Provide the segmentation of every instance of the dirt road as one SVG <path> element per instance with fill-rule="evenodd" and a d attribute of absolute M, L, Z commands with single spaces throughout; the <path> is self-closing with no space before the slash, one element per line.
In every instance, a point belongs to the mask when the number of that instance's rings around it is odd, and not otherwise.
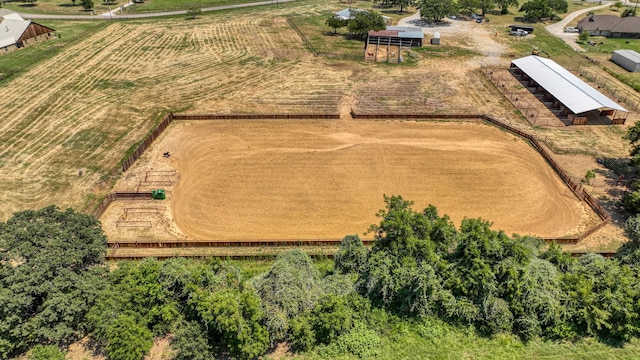
<path fill-rule="evenodd" d="M 575 33 L 565 33 L 564 30 L 566 26 L 570 23 L 577 17 L 590 11 L 603 8 L 611 6 L 609 2 L 605 4 L 588 8 L 577 11 L 569 14 L 561 21 L 557 23 L 552 24 L 546 27 L 547 31 L 566 42 L 570 47 L 579 52 L 584 51 L 580 45 L 575 42 L 579 34 Z"/>
<path fill-rule="evenodd" d="M 494 39 L 493 32 L 483 27 L 474 21 L 461 19 L 443 19 L 441 23 L 435 24 L 428 23 L 420 19 L 419 11 L 408 17 L 401 19 L 398 23 L 399 26 L 411 26 L 421 28 L 425 34 L 425 43 L 429 42 L 435 32 L 439 33 L 444 45 L 449 39 L 465 40 L 466 44 L 471 44 L 470 48 L 484 55 L 483 62 L 497 65 L 500 61 L 500 56 L 504 53 L 505 49 L 503 45 Z"/>

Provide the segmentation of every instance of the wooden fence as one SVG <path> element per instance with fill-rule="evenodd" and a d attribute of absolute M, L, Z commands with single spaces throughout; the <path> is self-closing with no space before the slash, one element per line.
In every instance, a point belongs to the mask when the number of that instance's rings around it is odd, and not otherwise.
<path fill-rule="evenodd" d="M 173 119 L 176 120 L 249 120 L 294 119 L 298 120 L 313 119 L 340 119 L 340 114 L 173 114 Z"/>
<path fill-rule="evenodd" d="M 588 204 L 599 217 L 602 221 L 590 229 L 576 237 L 568 238 L 548 238 L 543 240 L 548 241 L 554 241 L 561 244 L 574 244 L 578 243 L 610 222 L 611 218 L 610 214 L 601 206 L 597 200 L 582 187 L 582 184 L 571 178 L 567 173 L 553 158 L 548 150 L 539 142 L 535 136 L 519 129 L 507 123 L 485 114 L 357 114 L 351 109 L 351 114 L 354 119 L 480 119 L 504 129 L 525 139 L 534 147 L 549 164 L 563 181 L 572 191 L 578 198 Z"/>
<path fill-rule="evenodd" d="M 339 246 L 343 239 L 309 239 L 305 240 L 122 240 L 108 243 L 108 248 L 174 248 L 197 247 L 219 248 L 238 247 L 272 247 L 281 246 L 285 247 L 310 246 Z M 374 241 L 373 239 L 362 239 L 364 246 L 372 246 Z"/>
<path fill-rule="evenodd" d="M 550 153 L 538 140 L 535 136 L 519 129 L 507 123 L 485 114 L 431 114 L 417 113 L 357 114 L 352 108 L 351 115 L 354 119 L 444 119 L 467 120 L 483 120 L 508 131 L 525 139 L 536 149 L 578 198 L 588 204 L 601 219 L 600 223 L 576 237 L 550 238 L 543 239 L 549 242 L 554 241 L 560 244 L 575 244 L 597 231 L 611 221 L 611 216 L 598 202 L 595 198 L 584 189 L 581 184 L 570 177 L 567 173 L 553 158 Z M 255 247 L 290 246 L 338 246 L 341 239 L 326 240 L 266 240 L 220 241 L 214 240 L 194 241 L 172 240 L 143 240 L 121 241 L 110 243 L 109 247 L 115 250 L 119 247 L 140 248 L 216 247 L 232 247 L 236 246 Z M 134 152 L 123 164 L 123 171 L 127 170 L 144 152 L 155 139 L 175 120 L 256 120 L 279 119 L 340 119 L 339 114 L 177 114 L 169 113 Z M 109 193 L 96 208 L 93 213 L 96 218 L 100 217 L 112 201 L 124 199 L 128 200 L 151 199 L 151 194 L 135 192 L 128 193 L 122 192 Z M 362 240 L 367 245 L 371 245 L 373 240 Z"/>
<path fill-rule="evenodd" d="M 158 125 L 143 141 L 136 149 L 127 159 L 123 161 L 122 167 L 122 171 L 126 172 L 144 152 L 152 143 L 169 125 L 174 119 L 173 113 L 168 113 L 165 117 Z"/>

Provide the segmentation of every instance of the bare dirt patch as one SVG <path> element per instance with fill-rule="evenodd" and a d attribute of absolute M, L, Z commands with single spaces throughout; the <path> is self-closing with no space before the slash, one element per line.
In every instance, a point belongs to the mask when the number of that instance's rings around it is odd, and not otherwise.
<path fill-rule="evenodd" d="M 365 232 L 369 225 L 376 222 L 375 214 L 383 205 L 383 195 L 399 194 L 415 202 L 417 210 L 432 204 L 458 224 L 465 217 L 481 217 L 494 222 L 494 227 L 512 233 L 554 237 L 575 235 L 597 221 L 589 209 L 577 200 L 536 151 L 519 138 L 483 123 L 434 122 L 342 121 L 219 121 L 179 123 L 168 130 L 147 158 L 148 163 L 134 166 L 130 177 L 140 176 L 151 167 L 159 169 L 166 160 L 159 155 L 170 150 L 172 163 L 181 178 L 167 200 L 168 212 L 182 234 L 191 239 L 241 240 L 248 239 L 338 239 L 348 234 Z"/>

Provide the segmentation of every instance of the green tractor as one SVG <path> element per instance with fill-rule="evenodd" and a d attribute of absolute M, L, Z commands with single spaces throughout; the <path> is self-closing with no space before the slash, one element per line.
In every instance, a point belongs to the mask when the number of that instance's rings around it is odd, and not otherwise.
<path fill-rule="evenodd" d="M 153 199 L 162 200 L 166 199 L 166 195 L 164 191 L 165 190 L 159 189 L 157 190 L 153 190 L 151 191 L 151 195 Z"/>

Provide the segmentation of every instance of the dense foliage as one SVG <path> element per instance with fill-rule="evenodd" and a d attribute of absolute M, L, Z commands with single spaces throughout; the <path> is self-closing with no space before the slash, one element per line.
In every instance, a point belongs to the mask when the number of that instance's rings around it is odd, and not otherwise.
<path fill-rule="evenodd" d="M 374 11 L 367 11 L 358 11 L 353 14 L 355 14 L 354 18 L 348 21 L 347 28 L 350 33 L 358 36 L 364 38 L 369 31 L 373 30 L 378 31 L 386 28 L 386 24 L 384 18 L 378 13 Z"/>
<path fill-rule="evenodd" d="M 96 345 L 111 360 L 140 360 L 147 354 L 155 338 L 169 335 L 174 359 L 257 358 L 284 341 L 296 352 L 308 352 L 322 358 L 337 358 L 348 354 L 361 358 L 378 358 L 384 339 L 404 336 L 410 328 L 425 339 L 435 340 L 453 326 L 484 337 L 518 337 L 523 341 L 594 337 L 606 343 L 626 343 L 640 332 L 640 291 L 639 270 L 640 216 L 628 220 L 624 229 L 631 241 L 622 247 L 615 260 L 592 254 L 575 259 L 555 245 L 545 246 L 538 238 L 513 236 L 491 229 L 490 223 L 481 219 L 464 219 L 459 228 L 432 206 L 416 212 L 411 203 L 399 196 L 385 197 L 385 208 L 379 212 L 380 222 L 370 228 L 376 239 L 372 248 L 367 250 L 358 235 L 345 236 L 336 255 L 333 269 L 319 271 L 307 254 L 297 250 L 279 255 L 267 272 L 247 279 L 238 268 L 226 262 L 179 259 L 120 262 L 109 271 L 102 264 L 106 239 L 93 218 L 52 207 L 18 214 L 0 226 L 1 274 L 0 358 L 27 351 L 27 359 L 63 359 L 65 345 L 89 332 Z"/>
<path fill-rule="evenodd" d="M 15 213 L 6 223 L 0 223 L 0 358 L 5 359 L 36 344 L 55 344 L 64 346 L 84 335 L 86 331 L 85 315 L 95 300 L 104 283 L 102 275 L 106 269 L 95 265 L 103 263 L 106 250 L 106 239 L 97 221 L 92 217 L 69 210 L 61 211 L 51 206 L 37 211 L 26 211 Z M 36 350 L 36 357 L 40 350 Z"/>
<path fill-rule="evenodd" d="M 632 147 L 631 154 L 630 152 L 631 158 L 630 164 L 635 170 L 640 170 L 640 123 L 637 123 L 628 129 L 624 139 L 629 140 Z M 637 180 L 633 185 L 635 189 L 634 191 L 626 194 L 622 200 L 622 204 L 627 211 L 633 214 L 640 214 L 640 189 L 640 184 Z"/>
<path fill-rule="evenodd" d="M 535 238 L 514 236 L 510 238 L 502 232 L 492 230 L 489 223 L 480 219 L 464 219 L 458 232 L 446 216 L 441 218 L 432 206 L 419 213 L 411 209 L 411 203 L 399 197 L 386 197 L 387 209 L 378 215 L 383 219 L 375 228 L 376 242 L 358 282 L 358 289 L 374 303 L 402 316 L 436 316 L 448 322 L 471 326 L 486 334 L 512 332 L 525 339 L 541 336 L 552 338 L 574 338 L 580 336 L 596 336 L 608 340 L 623 341 L 638 334 L 640 294 L 637 270 L 594 254 L 576 260 L 560 252 L 555 245 L 541 253 L 541 242 Z"/>
<path fill-rule="evenodd" d="M 566 13 L 568 9 L 568 4 L 566 0 L 530 0 L 522 5 L 519 11 L 525 12 L 525 18 L 534 22 L 546 19 L 552 19 L 559 13 Z"/>

